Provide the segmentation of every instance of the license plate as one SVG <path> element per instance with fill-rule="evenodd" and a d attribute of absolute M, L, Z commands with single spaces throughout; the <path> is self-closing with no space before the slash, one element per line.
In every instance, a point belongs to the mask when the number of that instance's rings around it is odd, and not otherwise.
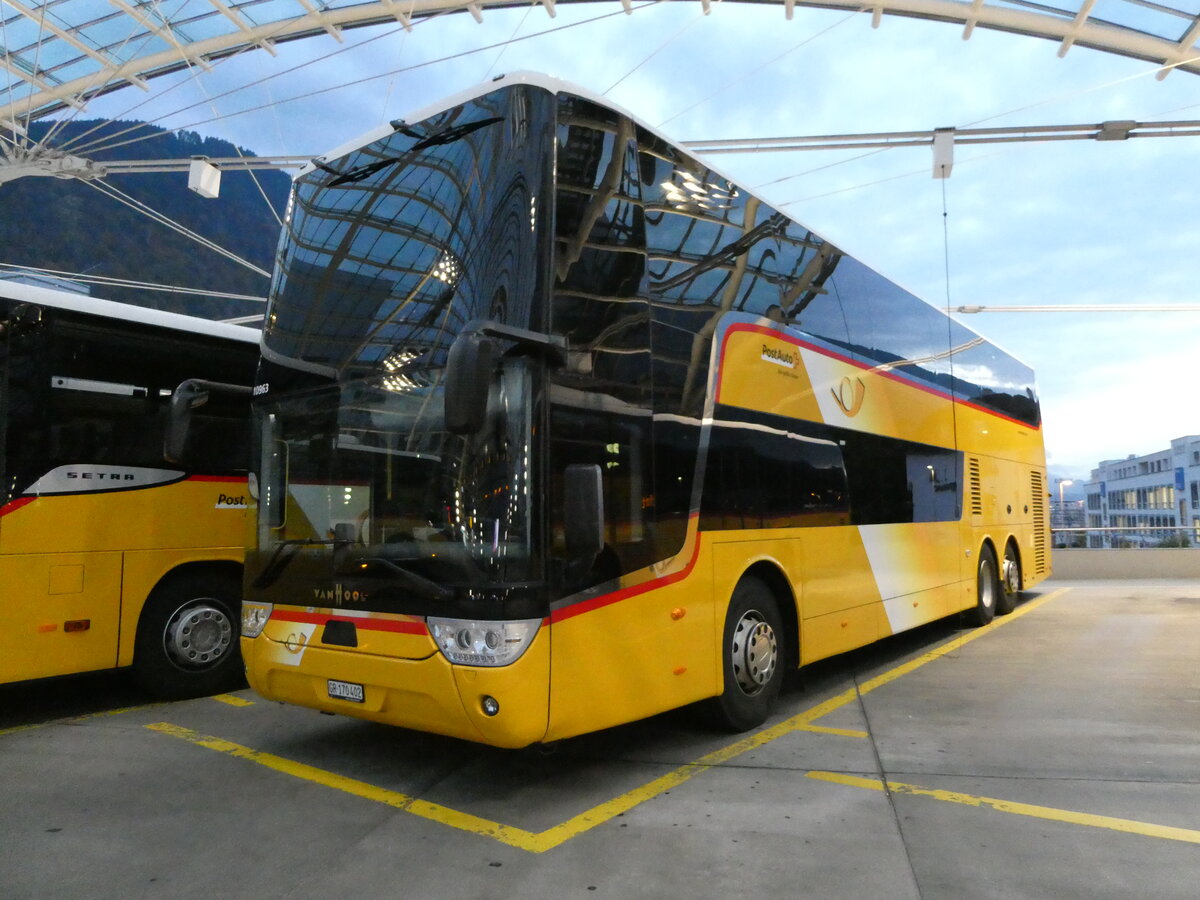
<path fill-rule="evenodd" d="M 328 694 L 331 698 L 345 700 L 358 703 L 364 702 L 364 689 L 362 684 L 353 683 L 329 679 L 327 683 Z"/>

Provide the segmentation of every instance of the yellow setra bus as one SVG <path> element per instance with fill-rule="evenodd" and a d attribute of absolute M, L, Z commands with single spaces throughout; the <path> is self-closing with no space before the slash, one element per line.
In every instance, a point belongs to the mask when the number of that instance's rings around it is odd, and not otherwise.
<path fill-rule="evenodd" d="M 0 591 L 0 683 L 131 666 L 145 686 L 161 697 L 181 697 L 227 689 L 242 679 L 237 633 L 247 504 L 247 396 L 204 390 L 204 381 L 247 385 L 255 375 L 258 331 L 27 285 L 0 281 Z M 183 458 L 163 459 L 172 402 L 200 403 L 212 397 L 195 415 L 190 452 Z"/>
<path fill-rule="evenodd" d="M 784 671 L 955 613 L 984 624 L 1050 572 L 1040 413 L 1032 370 L 600 99 L 537 75 L 503 77 L 319 158 L 297 178 L 277 259 L 254 402 L 256 529 L 248 555 L 241 645 L 251 687 L 267 698 L 510 748 L 562 739 L 700 701 L 730 729 L 754 728 L 770 715 Z"/>

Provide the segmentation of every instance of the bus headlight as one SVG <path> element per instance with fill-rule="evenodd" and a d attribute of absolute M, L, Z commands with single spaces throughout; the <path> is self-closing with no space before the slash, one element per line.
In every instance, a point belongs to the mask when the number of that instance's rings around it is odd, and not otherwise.
<path fill-rule="evenodd" d="M 442 653 L 451 663 L 480 666 L 506 666 L 518 660 L 532 642 L 540 626 L 541 619 L 494 621 L 482 621 L 435 617 L 426 618 L 429 630 Z"/>
<path fill-rule="evenodd" d="M 270 617 L 273 609 L 273 604 L 257 602 L 243 601 L 241 617 L 241 635 L 248 638 L 256 638 L 262 631 Z"/>

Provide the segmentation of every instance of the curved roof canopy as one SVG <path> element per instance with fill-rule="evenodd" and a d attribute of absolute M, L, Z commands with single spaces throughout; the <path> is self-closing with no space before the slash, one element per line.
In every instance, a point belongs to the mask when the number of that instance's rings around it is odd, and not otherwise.
<path fill-rule="evenodd" d="M 0 65 L 6 83 L 0 91 L 0 126 L 21 128 L 30 121 L 67 106 L 79 108 L 92 97 L 131 85 L 146 89 L 148 79 L 188 67 L 207 68 L 212 60 L 255 47 L 273 53 L 274 44 L 324 33 L 341 40 L 342 29 L 384 23 L 408 24 L 415 18 L 462 10 L 481 20 L 484 8 L 525 6 L 512 0 L 309 0 L 97 0 L 1 0 L 0 5 Z M 976 26 L 1059 41 L 1061 55 L 1075 44 L 1164 65 L 1160 78 L 1174 68 L 1200 75 L 1200 7 L 1195 0 L 944 0 L 740 0 L 777 3 L 789 19 L 796 6 L 870 11 L 877 25 L 881 15 L 902 15 L 962 25 L 967 38 Z M 557 0 L 538 0 L 553 17 Z M 621 0 L 629 12 L 633 0 Z"/>

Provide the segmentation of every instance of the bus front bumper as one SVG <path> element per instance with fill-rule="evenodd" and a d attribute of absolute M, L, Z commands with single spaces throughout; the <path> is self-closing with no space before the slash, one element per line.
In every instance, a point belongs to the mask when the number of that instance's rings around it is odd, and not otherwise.
<path fill-rule="evenodd" d="M 548 716 L 549 639 L 544 629 L 520 659 L 505 667 L 477 667 L 453 665 L 438 652 L 424 659 L 404 659 L 353 653 L 329 647 L 307 646 L 300 653 L 264 635 L 240 640 L 249 686 L 266 699 L 506 748 L 521 748 L 540 741 L 546 735 Z"/>

